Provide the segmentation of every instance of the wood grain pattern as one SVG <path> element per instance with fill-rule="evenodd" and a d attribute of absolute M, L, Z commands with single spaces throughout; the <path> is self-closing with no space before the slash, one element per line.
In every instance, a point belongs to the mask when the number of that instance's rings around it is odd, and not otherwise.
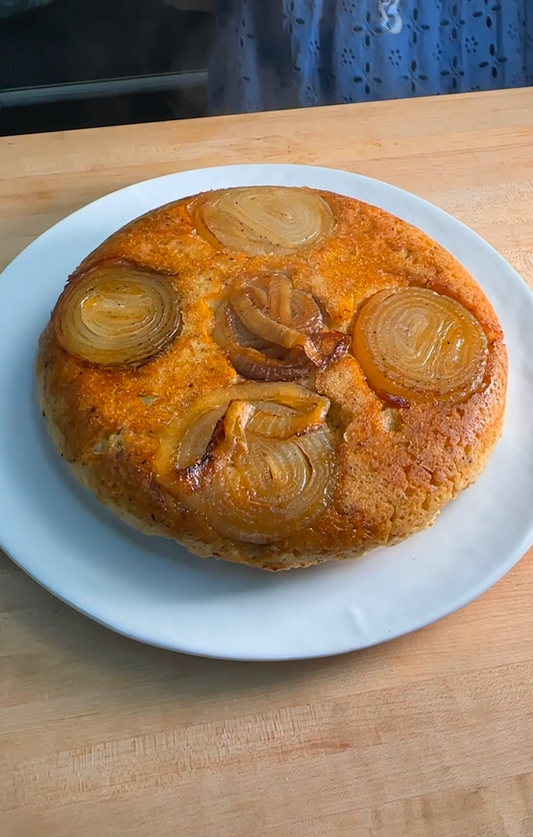
<path fill-rule="evenodd" d="M 62 605 L 0 555 L 0 834 L 4 837 L 177 837 L 531 837 L 533 833 L 533 556 L 530 552 L 506 578 L 470 606 L 423 631 L 367 651 L 333 659 L 289 664 L 233 664 L 185 657 L 145 647 L 112 634 Z M 177 170 L 223 163 L 272 161 L 321 164 L 376 176 L 416 192 L 448 210 L 480 232 L 533 283 L 533 90 L 430 99 L 0 139 L 0 268 L 50 225 L 93 199 L 135 181 Z"/>

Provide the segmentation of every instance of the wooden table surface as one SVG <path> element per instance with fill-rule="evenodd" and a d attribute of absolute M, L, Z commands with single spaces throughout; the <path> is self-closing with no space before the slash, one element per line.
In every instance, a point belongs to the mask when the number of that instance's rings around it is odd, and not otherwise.
<path fill-rule="evenodd" d="M 461 611 L 417 633 L 376 648 L 334 659 L 282 664 L 236 664 L 192 658 L 146 647 L 112 634 L 61 604 L 0 555 L 0 835 L 9 837 L 343 837 L 533 837 L 533 556 L 531 552 L 493 589 Z M 390 181 L 440 205 L 480 232 L 533 284 L 533 90 L 147 125 L 0 139 L 0 268 L 49 226 L 93 199 L 141 179 L 205 165 L 268 161 L 316 164 L 351 170 Z"/>

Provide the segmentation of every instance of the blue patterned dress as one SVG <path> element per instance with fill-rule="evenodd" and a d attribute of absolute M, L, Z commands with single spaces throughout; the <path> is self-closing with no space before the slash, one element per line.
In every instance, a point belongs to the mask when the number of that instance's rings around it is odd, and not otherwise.
<path fill-rule="evenodd" d="M 209 72 L 209 97 L 211 113 L 226 113 L 472 91 L 522 86 L 533 84 L 533 0 L 362 0 L 219 0 L 214 47 Z"/>

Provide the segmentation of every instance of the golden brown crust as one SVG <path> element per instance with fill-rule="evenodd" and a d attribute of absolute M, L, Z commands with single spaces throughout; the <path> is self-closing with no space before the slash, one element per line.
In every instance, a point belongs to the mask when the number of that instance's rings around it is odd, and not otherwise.
<path fill-rule="evenodd" d="M 507 358 L 502 332 L 494 312 L 480 288 L 456 260 L 421 231 L 379 209 L 346 197 L 322 192 L 336 217 L 333 234 L 321 243 L 289 256 L 247 256 L 238 252 L 215 248 L 196 233 L 188 208 L 190 197 L 153 211 L 120 230 L 89 255 L 68 282 L 73 282 L 94 266 L 109 259 L 128 260 L 168 274 L 180 298 L 183 325 L 180 334 L 161 355 L 140 367 L 105 368 L 84 363 L 62 349 L 54 333 L 54 312 L 40 339 L 36 370 L 38 396 L 53 441 L 79 480 L 119 516 L 145 533 L 172 537 L 197 554 L 214 556 L 271 570 L 303 566 L 334 558 L 355 557 L 376 546 L 392 544 L 431 524 L 442 506 L 478 478 L 500 434 L 505 403 Z M 294 285 L 312 293 L 324 307 L 330 328 L 351 332 L 358 307 L 370 295 L 386 287 L 422 285 L 455 297 L 479 320 L 488 338 L 490 349 L 484 389 L 462 404 L 413 404 L 407 409 L 388 407 L 368 385 L 356 359 L 350 354 L 315 377 L 316 390 L 333 401 L 328 419 L 338 438 L 337 481 L 333 502 L 306 532 L 269 545 L 238 543 L 218 535 L 203 515 L 186 508 L 154 478 L 152 469 L 161 429 L 201 394 L 241 380 L 212 336 L 214 310 L 225 289 L 244 271 L 290 270 Z"/>

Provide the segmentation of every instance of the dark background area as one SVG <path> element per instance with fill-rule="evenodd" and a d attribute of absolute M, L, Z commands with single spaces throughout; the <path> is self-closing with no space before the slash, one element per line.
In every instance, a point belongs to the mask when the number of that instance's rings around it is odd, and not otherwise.
<path fill-rule="evenodd" d="M 200 12 L 181 11 L 160 0 L 55 0 L 52 4 L 11 17 L 0 19 L 0 135 L 6 135 L 192 117 L 204 115 L 206 106 L 205 73 L 212 33 L 213 16 Z M 142 92 L 108 96 L 106 89 L 110 80 L 144 78 Z M 60 101 L 65 85 L 91 83 L 90 98 L 76 88 L 66 95 L 78 97 Z M 168 75 L 205 71 L 183 86 Z M 154 76 L 166 77 L 165 84 L 173 89 L 160 90 Z M 13 93 L 21 104 L 12 105 Z"/>

